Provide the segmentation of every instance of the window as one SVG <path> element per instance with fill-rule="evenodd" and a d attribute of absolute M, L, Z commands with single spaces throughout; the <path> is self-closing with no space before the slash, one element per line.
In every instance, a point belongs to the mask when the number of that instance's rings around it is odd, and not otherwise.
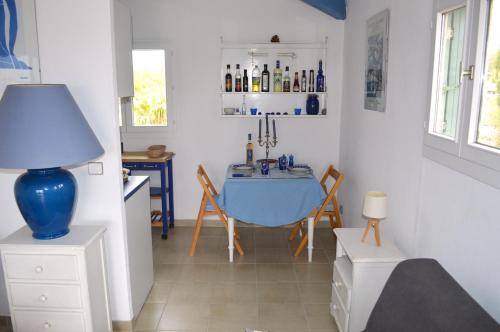
<path fill-rule="evenodd" d="M 434 59 L 432 88 L 424 150 L 426 156 L 500 188 L 500 0 L 466 0 L 465 4 L 460 0 L 435 0 L 437 9 L 435 27 Z M 440 8 L 442 2 L 446 2 L 446 8 Z"/>
<path fill-rule="evenodd" d="M 120 103 L 120 120 L 123 126 L 122 130 L 126 132 L 148 132 L 165 130 L 168 120 L 167 96 L 169 95 L 167 87 L 167 53 L 165 49 L 161 48 L 149 47 L 149 45 L 142 45 L 132 51 L 134 94 L 134 98 L 121 98 Z"/>

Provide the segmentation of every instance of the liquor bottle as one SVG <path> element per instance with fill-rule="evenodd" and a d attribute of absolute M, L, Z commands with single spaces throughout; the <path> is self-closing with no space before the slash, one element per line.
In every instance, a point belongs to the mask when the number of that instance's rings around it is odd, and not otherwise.
<path fill-rule="evenodd" d="M 295 72 L 293 88 L 293 92 L 300 92 L 300 85 L 299 83 L 298 72 Z"/>
<path fill-rule="evenodd" d="M 241 115 L 246 115 L 246 106 L 245 97 L 247 96 L 243 95 L 243 100 L 241 110 Z"/>
<path fill-rule="evenodd" d="M 273 76 L 273 80 L 274 92 L 281 92 L 283 91 L 282 80 L 282 70 L 280 67 L 280 62 L 278 59 L 276 62 L 276 67 L 274 70 Z"/>
<path fill-rule="evenodd" d="M 323 74 L 322 64 L 322 60 L 319 60 L 319 68 L 318 73 L 316 79 L 316 91 L 319 92 L 324 92 L 325 90 L 325 78 Z"/>
<path fill-rule="evenodd" d="M 283 92 L 290 92 L 290 83 L 289 68 L 287 65 L 285 69 L 285 74 L 283 78 Z"/>
<path fill-rule="evenodd" d="M 263 92 L 269 92 L 269 84 L 270 80 L 269 76 L 270 76 L 267 66 L 267 64 L 264 64 L 264 70 L 262 71 L 261 90 Z"/>
<path fill-rule="evenodd" d="M 306 70 L 302 70 L 301 85 L 301 92 L 306 92 L 307 88 L 306 90 L 307 81 L 306 74 Z"/>
<path fill-rule="evenodd" d="M 231 92 L 232 90 L 232 76 L 230 72 L 230 66 L 228 63 L 227 68 L 227 73 L 225 77 L 225 91 L 227 92 Z"/>
<path fill-rule="evenodd" d="M 251 140 L 251 135 L 249 132 L 248 137 L 248 142 L 246 146 L 246 164 L 250 166 L 253 166 L 253 144 Z"/>
<path fill-rule="evenodd" d="M 309 87 L 308 92 L 314 92 L 314 70 L 310 70 L 309 79 Z"/>
<path fill-rule="evenodd" d="M 243 92 L 248 92 L 248 78 L 247 69 L 244 70 L 243 83 Z"/>
<path fill-rule="evenodd" d="M 241 80 L 240 65 L 238 64 L 236 65 L 235 82 L 235 92 L 241 92 L 242 90 L 242 84 Z"/>
<path fill-rule="evenodd" d="M 252 92 L 259 92 L 260 90 L 260 71 L 257 65 L 255 65 L 255 67 L 252 72 Z"/>

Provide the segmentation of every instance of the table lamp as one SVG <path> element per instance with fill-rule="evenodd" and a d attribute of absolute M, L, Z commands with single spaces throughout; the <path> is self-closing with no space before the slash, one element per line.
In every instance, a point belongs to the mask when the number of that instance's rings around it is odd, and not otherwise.
<path fill-rule="evenodd" d="M 16 202 L 23 217 L 33 232 L 33 237 L 37 239 L 54 239 L 68 234 L 77 196 L 77 184 L 73 174 L 60 167 L 78 164 L 98 157 L 105 152 L 66 86 L 62 84 L 21 84 L 7 86 L 0 102 L 0 168 L 13 169 L 27 169 L 27 172 L 17 178 L 14 188 Z"/>
<path fill-rule="evenodd" d="M 362 238 L 362 242 L 364 242 L 371 228 L 373 228 L 375 233 L 375 238 L 377 246 L 381 245 L 380 235 L 379 224 L 380 219 L 385 219 L 387 212 L 387 198 L 386 194 L 382 192 L 371 191 L 366 193 L 364 200 L 363 215 L 368 218 L 367 226 L 366 227 Z"/>

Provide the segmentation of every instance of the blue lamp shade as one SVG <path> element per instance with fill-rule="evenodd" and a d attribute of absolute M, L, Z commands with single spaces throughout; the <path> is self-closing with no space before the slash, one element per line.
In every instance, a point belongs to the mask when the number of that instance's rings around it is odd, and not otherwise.
<path fill-rule="evenodd" d="M 33 232 L 33 237 L 40 239 L 48 239 L 60 237 L 68 233 L 77 195 L 77 185 L 73 175 L 60 167 L 79 164 L 96 158 L 105 152 L 66 86 L 61 84 L 28 84 L 26 85 L 8 85 L 0 102 L 0 168 L 29 170 L 17 179 L 14 190 L 17 203 L 22 215 Z"/>

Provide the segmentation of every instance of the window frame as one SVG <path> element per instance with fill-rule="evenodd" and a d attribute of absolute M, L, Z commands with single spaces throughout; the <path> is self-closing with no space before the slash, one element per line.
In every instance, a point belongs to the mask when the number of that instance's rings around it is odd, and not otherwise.
<path fill-rule="evenodd" d="M 172 107 L 173 104 L 172 95 L 173 86 L 172 81 L 171 59 L 173 54 L 167 42 L 165 42 L 142 40 L 133 43 L 132 51 L 137 50 L 164 50 L 165 60 L 165 78 L 166 98 L 167 120 L 167 124 L 164 126 L 137 126 L 133 124 L 133 97 L 120 99 L 123 125 L 120 128 L 122 133 L 127 134 L 140 134 L 149 133 L 147 134 L 155 133 L 159 134 L 164 133 L 174 125 Z"/>
<path fill-rule="evenodd" d="M 425 157 L 472 177 L 480 181 L 500 189 L 500 149 L 492 148 L 476 143 L 477 123 L 479 116 L 482 81 L 479 76 L 484 72 L 486 44 L 487 13 L 489 0 L 435 0 L 432 27 L 433 46 L 431 56 L 431 72 L 430 77 L 432 81 L 431 88 L 429 92 L 429 104 L 424 125 L 424 144 L 423 153 Z M 438 35 L 440 24 L 439 16 L 444 12 L 458 8 L 464 5 L 466 6 L 466 16 L 463 59 L 462 64 L 462 71 L 470 65 L 474 65 L 476 74 L 473 80 L 463 77 L 460 89 L 460 105 L 458 111 L 455 137 L 451 138 L 447 136 L 431 132 L 431 124 L 434 106 L 436 101 L 435 97 L 439 59 L 440 35 Z"/>

